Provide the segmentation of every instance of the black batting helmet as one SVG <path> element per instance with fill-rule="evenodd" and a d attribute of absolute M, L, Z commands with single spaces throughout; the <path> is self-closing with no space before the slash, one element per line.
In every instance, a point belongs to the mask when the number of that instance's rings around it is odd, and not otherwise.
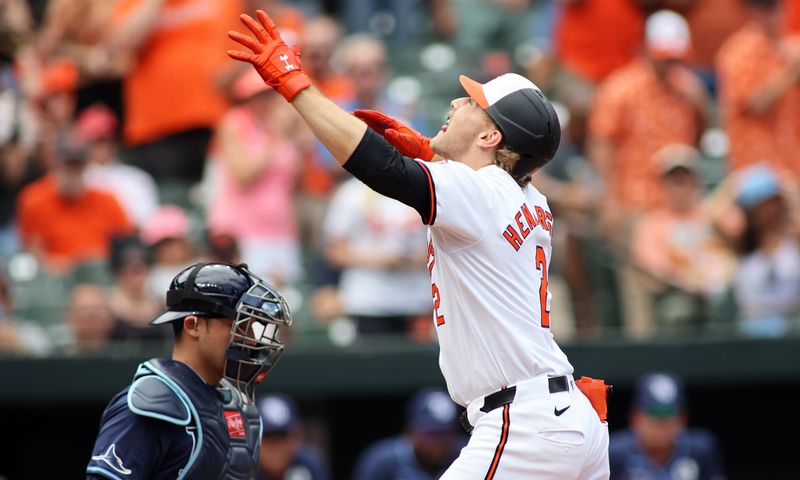
<path fill-rule="evenodd" d="M 292 319 L 288 305 L 281 294 L 273 287 L 250 272 L 245 264 L 201 263 L 189 266 L 175 276 L 166 295 L 167 310 L 149 323 L 161 324 L 180 320 L 190 315 L 228 318 L 233 320 L 227 352 L 224 376 L 236 384 L 244 393 L 253 393 L 249 387 L 272 368 L 282 353 L 284 346 L 277 336 L 279 327 L 291 325 Z"/>
<path fill-rule="evenodd" d="M 503 141 L 506 146 L 520 155 L 520 159 L 512 169 L 511 175 L 516 178 L 521 178 L 543 166 L 553 158 L 559 146 L 561 134 L 560 122 L 551 103 L 534 83 L 519 74 L 508 73 L 499 76 L 486 83 L 482 84 L 463 75 L 459 78 L 463 87 L 469 95 L 492 119 L 503 134 Z"/>

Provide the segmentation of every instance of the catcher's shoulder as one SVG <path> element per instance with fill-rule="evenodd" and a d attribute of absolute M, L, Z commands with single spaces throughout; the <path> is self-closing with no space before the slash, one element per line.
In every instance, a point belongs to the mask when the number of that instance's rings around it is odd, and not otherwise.
<path fill-rule="evenodd" d="M 178 425 L 188 425 L 191 420 L 191 412 L 190 407 L 184 398 L 170 385 L 160 377 L 154 375 L 137 378 L 131 385 L 126 396 L 128 409 L 137 415 L 161 420 Z"/>

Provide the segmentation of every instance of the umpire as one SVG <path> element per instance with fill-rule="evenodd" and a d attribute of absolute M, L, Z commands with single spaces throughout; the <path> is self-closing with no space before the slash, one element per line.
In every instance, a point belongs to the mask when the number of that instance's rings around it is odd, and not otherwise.
<path fill-rule="evenodd" d="M 116 395 L 110 402 L 102 415 L 100 428 L 87 469 L 88 479 L 249 479 L 255 477 L 261 438 L 261 424 L 258 412 L 253 404 L 254 386 L 274 365 L 283 351 L 283 343 L 277 338 L 279 327 L 291 325 L 291 316 L 287 304 L 279 292 L 247 270 L 247 266 L 216 263 L 198 263 L 185 269 L 174 278 L 166 295 L 167 311 L 152 321 L 153 325 L 171 323 L 175 336 L 172 358 L 151 359 L 139 365 L 131 385 Z"/>

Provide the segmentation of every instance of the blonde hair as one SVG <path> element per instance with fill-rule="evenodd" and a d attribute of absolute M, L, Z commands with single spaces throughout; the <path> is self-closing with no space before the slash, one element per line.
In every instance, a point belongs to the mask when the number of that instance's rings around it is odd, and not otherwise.
<path fill-rule="evenodd" d="M 532 172 L 520 177 L 516 177 L 511 173 L 514 167 L 520 159 L 520 154 L 505 146 L 501 146 L 495 153 L 495 164 L 505 171 L 512 175 L 517 184 L 521 187 L 525 187 L 530 181 L 532 176 Z"/>

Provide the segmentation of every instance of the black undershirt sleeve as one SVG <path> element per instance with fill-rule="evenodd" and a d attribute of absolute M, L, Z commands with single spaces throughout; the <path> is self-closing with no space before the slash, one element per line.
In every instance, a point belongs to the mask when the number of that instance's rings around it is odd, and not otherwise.
<path fill-rule="evenodd" d="M 424 223 L 430 225 L 435 219 L 435 210 L 434 189 L 430 173 L 426 167 L 416 160 L 403 156 L 380 135 L 368 128 L 357 147 L 342 167 L 372 189 L 381 194 L 397 200 L 415 209 L 420 215 Z"/>

